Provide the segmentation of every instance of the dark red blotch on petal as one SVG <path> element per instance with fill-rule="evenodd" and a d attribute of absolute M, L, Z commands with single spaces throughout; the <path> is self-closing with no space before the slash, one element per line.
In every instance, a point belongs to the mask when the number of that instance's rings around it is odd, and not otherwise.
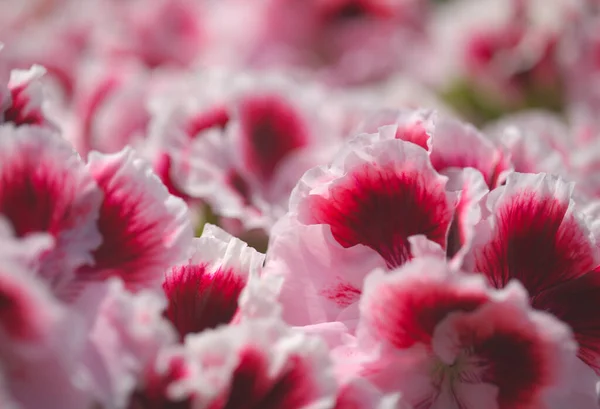
<path fill-rule="evenodd" d="M 238 308 L 238 298 L 246 283 L 243 277 L 236 274 L 230 269 L 218 270 L 213 273 L 207 271 L 208 266 L 203 264 L 174 267 L 163 283 L 163 288 L 168 300 L 168 306 L 164 314 L 174 326 L 182 339 L 188 334 L 201 332 L 222 325 L 230 323 Z"/>
<path fill-rule="evenodd" d="M 40 107 L 36 107 L 28 110 L 27 107 L 30 102 L 30 99 L 26 92 L 27 85 L 21 85 L 11 89 L 12 104 L 9 107 L 4 114 L 4 121 L 13 123 L 18 126 L 23 125 L 42 125 L 45 121 Z"/>
<path fill-rule="evenodd" d="M 394 169 L 393 164 L 385 168 L 375 164 L 365 165 L 346 176 L 344 181 L 331 188 L 329 199 L 318 196 L 311 196 L 314 223 L 329 224 L 336 241 L 345 248 L 360 244 L 367 246 L 378 252 L 385 260 L 390 268 L 400 266 L 411 258 L 408 236 L 424 234 L 428 239 L 446 247 L 446 238 L 453 211 L 448 204 L 444 186 L 435 181 L 426 180 L 422 175 L 416 172 L 401 172 Z"/>
<path fill-rule="evenodd" d="M 247 181 L 243 177 L 240 173 L 233 169 L 227 174 L 227 183 L 235 192 L 239 194 L 245 206 L 249 206 L 252 202 L 251 191 L 250 187 Z"/>
<path fill-rule="evenodd" d="M 315 396 L 316 386 L 302 357 L 292 355 L 287 360 L 279 374 L 273 375 L 269 374 L 269 365 L 263 353 L 251 347 L 248 347 L 240 352 L 240 361 L 233 374 L 230 388 L 224 396 L 212 404 L 208 409 L 297 409 L 302 408 L 312 402 Z"/>
<path fill-rule="evenodd" d="M 510 279 L 516 278 L 521 281 L 532 297 L 544 290 L 564 282 L 578 277 L 592 270 L 594 266 L 594 250 L 585 233 L 574 218 L 567 214 L 568 203 L 562 203 L 553 198 L 541 198 L 533 192 L 524 191 L 510 201 L 504 204 L 496 211 L 497 223 L 495 235 L 490 242 L 476 252 L 475 271 L 484 273 L 496 288 L 503 288 Z"/>
<path fill-rule="evenodd" d="M 577 279 L 568 281 L 541 293 L 532 299 L 532 304 L 535 308 L 549 312 L 570 326 L 579 345 L 579 357 L 600 374 L 600 273 L 591 272 Z"/>
<path fill-rule="evenodd" d="M 323 22 L 332 24 L 350 22 L 363 19 L 382 18 L 391 18 L 394 14 L 394 10 L 381 2 L 368 0 L 340 0 L 336 1 L 324 2 L 320 13 L 320 17 Z"/>
<path fill-rule="evenodd" d="M 154 163 L 154 170 L 157 175 L 161 180 L 169 192 L 169 193 L 173 195 L 181 198 L 186 201 L 190 201 L 192 198 L 188 195 L 179 187 L 173 179 L 171 175 L 172 165 L 172 161 L 171 156 L 167 153 L 161 153 L 158 157 Z"/>
<path fill-rule="evenodd" d="M 222 106 L 217 106 L 207 111 L 203 111 L 189 119 L 185 127 L 185 131 L 190 138 L 196 137 L 199 133 L 213 128 L 224 129 L 227 125 L 229 123 L 230 117 L 226 107 Z"/>
<path fill-rule="evenodd" d="M 469 328 L 461 332 L 462 341 L 471 353 L 478 357 L 482 371 L 482 382 L 493 384 L 498 387 L 498 403 L 500 409 L 527 408 L 538 401 L 540 391 L 547 387 L 553 380 L 549 378 L 554 375 L 547 366 L 548 357 L 544 355 L 543 348 L 547 347 L 541 344 L 539 337 L 531 328 L 513 327 L 508 322 L 498 323 L 491 334 L 483 332 L 475 328 Z"/>
<path fill-rule="evenodd" d="M 78 274 L 81 278 L 106 279 L 112 276 L 120 276 L 128 287 L 133 290 L 141 285 L 147 285 L 149 279 L 153 281 L 155 277 L 148 277 L 146 266 L 153 265 L 156 261 L 155 257 L 161 257 L 157 252 L 164 251 L 164 236 L 163 225 L 166 217 L 173 217 L 169 215 L 155 216 L 149 214 L 148 206 L 157 206 L 150 192 L 138 189 L 134 191 L 129 189 L 125 195 L 122 191 L 122 185 L 114 179 L 118 164 L 110 164 L 116 169 L 110 169 L 96 176 L 96 181 L 105 194 L 97 224 L 103 239 L 102 243 L 92 254 L 95 262 L 93 266 L 85 266 L 78 270 Z"/>
<path fill-rule="evenodd" d="M 295 151 L 308 144 L 308 130 L 306 125 L 295 109 L 279 96 L 268 95 L 247 97 L 241 101 L 239 109 L 242 135 L 242 147 L 246 166 L 257 174 L 262 181 L 267 182 L 271 179 L 275 170 L 282 160 Z"/>
<path fill-rule="evenodd" d="M 192 397 L 177 401 L 171 400 L 167 395 L 167 389 L 171 383 L 186 377 L 187 373 L 187 368 L 183 359 L 173 359 L 169 364 L 169 366 L 164 374 L 159 374 L 152 367 L 147 371 L 144 377 L 144 381 L 142 386 L 132 394 L 127 409 L 192 409 Z"/>
<path fill-rule="evenodd" d="M 369 307 L 369 314 L 372 318 L 374 327 L 378 335 L 400 349 L 408 348 L 418 343 L 429 345 L 436 327 L 448 314 L 459 311 L 472 312 L 489 300 L 485 293 L 461 290 L 442 282 L 414 282 L 414 285 L 398 287 L 391 284 L 380 288 L 374 295 Z"/>
<path fill-rule="evenodd" d="M 64 191 L 66 187 L 60 175 L 53 175 L 53 170 L 49 164 L 43 162 L 34 164 L 30 163 L 28 159 L 23 157 L 15 157 L 5 166 L 10 167 L 0 174 L 0 213 L 9 219 L 17 236 L 21 237 L 33 232 L 46 232 L 56 237 L 61 230 L 71 227 L 72 208 L 69 203 L 65 203 L 63 197 L 70 197 L 68 193 Z"/>
<path fill-rule="evenodd" d="M 31 340 L 41 335 L 39 330 L 35 325 L 33 319 L 37 313 L 33 307 L 30 300 L 27 299 L 23 293 L 23 289 L 13 285 L 3 277 L 0 281 L 0 325 L 5 332 L 10 336 L 22 341 Z"/>

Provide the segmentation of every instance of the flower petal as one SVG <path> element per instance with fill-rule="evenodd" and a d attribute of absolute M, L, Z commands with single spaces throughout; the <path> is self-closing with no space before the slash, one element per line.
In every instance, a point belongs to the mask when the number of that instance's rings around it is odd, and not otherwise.
<path fill-rule="evenodd" d="M 356 139 L 347 150 L 342 152 L 328 169 L 323 169 L 320 176 L 315 177 L 315 171 L 307 173 L 290 199 L 292 210 L 296 207 L 301 222 L 305 224 L 321 224 L 329 226 L 334 237 L 341 247 L 349 248 L 360 244 L 373 249 L 384 259 L 389 267 L 396 267 L 411 259 L 408 237 L 422 234 L 445 249 L 448 231 L 454 210 L 454 196 L 445 190 L 447 180 L 432 169 L 426 151 L 413 144 L 399 140 L 385 140 L 369 144 L 372 135 Z"/>
<path fill-rule="evenodd" d="M 55 290 L 57 294 L 61 294 L 72 280 L 73 269 L 92 261 L 91 251 L 100 244 L 101 238 L 96 226 L 102 193 L 88 173 L 79 157 L 67 143 L 51 131 L 35 127 L 24 127 L 16 128 L 6 125 L 0 127 L 0 212 L 10 221 L 17 236 L 23 237 L 32 233 L 41 232 L 49 233 L 55 240 L 55 247 L 42 256 L 41 274 Z"/>
<path fill-rule="evenodd" d="M 182 259 L 193 235 L 187 207 L 181 199 L 171 196 L 147 164 L 136 156 L 130 148 L 126 148 L 120 152 L 108 155 L 92 152 L 89 157 L 88 168 L 105 196 L 100 211 L 98 225 L 103 238 L 102 245 L 93 252 L 94 265 L 80 269 L 77 274 L 81 280 L 97 280 L 115 276 L 122 277 L 128 288 L 133 289 L 156 286 L 160 283 L 165 270 L 174 263 Z"/>
<path fill-rule="evenodd" d="M 515 278 L 521 281 L 532 297 L 549 288 L 579 277 L 595 268 L 598 264 L 598 250 L 594 239 L 571 199 L 572 186 L 558 178 L 544 174 L 534 175 L 513 173 L 508 178 L 506 185 L 496 189 L 488 195 L 487 204 L 488 216 L 477 225 L 476 235 L 472 248 L 465 258 L 465 265 L 468 270 L 485 274 L 492 285 L 501 289 L 510 279 Z"/>
<path fill-rule="evenodd" d="M 182 340 L 187 334 L 200 332 L 231 322 L 238 310 L 238 299 L 250 276 L 259 274 L 265 257 L 240 240 L 229 235 L 216 226 L 206 225 L 202 236 L 193 242 L 194 251 L 187 263 L 173 266 L 163 282 L 163 288 L 169 302 L 165 315 L 174 324 Z"/>

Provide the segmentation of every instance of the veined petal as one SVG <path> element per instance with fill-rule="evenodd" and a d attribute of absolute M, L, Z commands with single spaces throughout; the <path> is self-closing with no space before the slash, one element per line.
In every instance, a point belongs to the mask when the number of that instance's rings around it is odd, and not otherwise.
<path fill-rule="evenodd" d="M 41 232 L 50 234 L 55 240 L 55 247 L 42 255 L 40 273 L 61 297 L 66 286 L 71 282 L 74 269 L 92 262 L 91 251 L 100 245 L 101 237 L 96 226 L 102 193 L 76 153 L 61 137 L 51 131 L 36 127 L 23 127 L 15 128 L 9 125 L 0 126 L 0 212 L 9 220 L 16 235 L 22 237 Z"/>
<path fill-rule="evenodd" d="M 342 151 L 330 167 L 322 170 L 320 176 L 315 177 L 314 171 L 307 173 L 300 182 L 290 201 L 292 209 L 298 212 L 299 222 L 306 224 L 322 224 L 330 227 L 332 235 L 341 247 L 349 248 L 360 244 L 369 247 L 380 255 L 390 268 L 398 266 L 411 259 L 408 237 L 422 234 L 445 249 L 448 233 L 454 210 L 454 195 L 445 191 L 447 180 L 432 169 L 427 152 L 414 144 L 399 140 L 385 140 L 374 143 L 368 143 L 372 138 L 367 136 L 358 138 L 347 150 Z"/>
<path fill-rule="evenodd" d="M 163 289 L 169 302 L 165 315 L 174 325 L 182 340 L 187 334 L 200 332 L 231 322 L 238 310 L 238 300 L 250 277 L 259 274 L 264 260 L 264 255 L 251 248 L 244 242 L 231 236 L 215 226 L 206 225 L 202 236 L 193 242 L 193 251 L 187 263 L 173 266 L 166 275 L 163 284 Z"/>
<path fill-rule="evenodd" d="M 575 204 L 571 198 L 572 186 L 560 179 L 549 175 L 541 174 L 536 175 L 513 173 L 508 178 L 506 185 L 496 189 L 488 195 L 486 209 L 489 215 L 477 225 L 475 236 L 471 249 L 465 257 L 466 270 L 483 273 L 494 287 L 501 288 L 514 278 L 521 281 L 532 297 L 557 285 L 579 277 L 594 269 L 599 264 L 597 244 L 581 216 L 576 210 Z"/>
<path fill-rule="evenodd" d="M 137 289 L 159 285 L 165 270 L 174 263 L 182 260 L 192 237 L 192 230 L 187 207 L 182 200 L 170 195 L 146 162 L 136 156 L 129 147 L 118 153 L 107 155 L 91 152 L 87 167 L 104 194 L 104 200 L 100 209 L 98 224 L 103 240 L 102 245 L 93 252 L 94 264 L 79 270 L 76 275 L 83 280 L 101 280 L 113 276 L 121 277 L 129 289 Z"/>

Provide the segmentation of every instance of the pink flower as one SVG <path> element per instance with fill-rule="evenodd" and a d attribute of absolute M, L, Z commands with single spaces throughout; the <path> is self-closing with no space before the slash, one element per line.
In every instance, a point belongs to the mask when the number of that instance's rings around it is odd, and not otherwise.
<path fill-rule="evenodd" d="M 363 278 L 375 267 L 396 268 L 419 254 L 432 252 L 444 256 L 448 243 L 448 234 L 455 213 L 456 193 L 446 190 L 447 178 L 438 174 L 432 167 L 427 152 L 419 146 L 394 138 L 397 127 L 382 128 L 379 134 L 363 135 L 349 142 L 347 147 L 340 152 L 329 166 L 315 168 L 306 173 L 293 192 L 290 202 L 290 213 L 277 224 L 272 234 L 265 274 L 284 277 L 280 299 L 284 306 L 283 318 L 292 325 L 306 325 L 340 320 L 353 328 L 358 317 L 357 302 L 361 295 Z"/>
<path fill-rule="evenodd" d="M 102 244 L 92 252 L 93 264 L 78 269 L 77 276 L 81 281 L 102 280 L 115 276 L 121 277 L 129 289 L 136 290 L 159 285 L 167 268 L 185 257 L 185 252 L 192 237 L 192 230 L 187 207 L 182 200 L 171 195 L 152 171 L 149 164 L 140 158 L 128 147 L 117 153 L 106 155 L 95 152 L 90 153 L 87 168 L 105 196 L 99 211 L 98 228 L 102 237 Z"/>
<path fill-rule="evenodd" d="M 42 128 L 25 126 L 16 128 L 11 125 L 1 125 L 0 132 L 0 211 L 10 222 L 17 236 L 22 237 L 41 232 L 50 234 L 54 239 L 54 246 L 42 255 L 40 274 L 54 290 L 57 294 L 61 294 L 72 280 L 74 269 L 93 261 L 91 252 L 101 243 L 101 237 L 96 224 L 103 194 L 85 168 L 85 165 L 71 147 L 54 132 Z"/>
<path fill-rule="evenodd" d="M 431 64 L 440 64 L 439 75 L 454 80 L 460 77 L 492 97 L 495 103 L 507 108 L 520 108 L 535 99 L 534 103 L 548 103 L 553 92 L 560 92 L 559 83 L 561 74 L 559 46 L 559 40 L 581 9 L 577 1 L 555 1 L 550 6 L 545 2 L 535 0 L 483 1 L 461 0 L 440 9 L 440 15 L 433 27 L 437 41 L 433 52 L 436 61 Z"/>
<path fill-rule="evenodd" d="M 359 137 L 336 157 L 329 168 L 315 168 L 300 181 L 290 201 L 293 212 L 297 213 L 299 222 L 306 225 L 320 225 L 327 226 L 338 245 L 346 249 L 361 244 L 378 253 L 389 267 L 399 266 L 411 257 L 407 238 L 414 235 L 425 234 L 427 238 L 445 248 L 447 233 L 452 217 L 455 199 L 445 189 L 447 178 L 440 176 L 431 166 L 429 158 L 424 150 L 412 144 L 396 140 L 385 140 L 371 144 L 367 139 Z M 404 216 L 408 214 L 412 216 L 408 219 Z"/>
<path fill-rule="evenodd" d="M 187 334 L 196 333 L 230 323 L 238 311 L 238 299 L 250 277 L 259 274 L 265 257 L 240 240 L 231 236 L 216 226 L 205 225 L 202 236 L 194 241 L 192 254 L 186 263 L 173 266 L 164 278 L 163 289 L 169 302 L 165 315 L 177 330 L 182 341 Z"/>
<path fill-rule="evenodd" d="M 186 386 L 192 391 L 198 406 L 212 409 L 235 408 L 284 408 L 288 409 L 305 408 L 333 408 L 335 403 L 337 388 L 330 366 L 326 347 L 320 340 L 286 328 L 276 321 L 268 320 L 258 320 L 247 322 L 188 337 L 185 346 L 186 359 L 193 365 L 196 378 Z"/>
<path fill-rule="evenodd" d="M 476 408 L 536 408 L 545 406 L 560 393 L 563 386 L 568 393 L 569 371 L 574 360 L 576 347 L 568 327 L 547 314 L 535 311 L 529 307 L 526 292 L 514 281 L 503 291 L 495 292 L 486 288 L 484 281 L 476 277 L 448 270 L 444 262 L 433 259 L 420 259 L 412 262 L 391 273 L 375 272 L 367 278 L 361 305 L 361 320 L 358 332 L 359 346 L 363 351 L 358 373 L 384 391 L 401 391 L 406 400 L 416 408 L 446 408 L 453 407 Z"/>
<path fill-rule="evenodd" d="M 518 279 L 529 293 L 533 307 L 552 313 L 571 326 L 580 348 L 579 356 L 589 365 L 598 371 L 599 340 L 594 329 L 595 316 L 590 314 L 597 298 L 594 294 L 598 291 L 596 269 L 600 263 L 595 233 L 590 231 L 590 226 L 572 198 L 573 186 L 556 177 L 543 174 L 531 175 L 514 173 L 509 177 L 506 185 L 491 192 L 484 203 L 487 216 L 477 225 L 472 247 L 464 260 L 466 270 L 483 273 L 493 287 L 502 288 L 512 279 Z"/>
<path fill-rule="evenodd" d="M 154 104 L 155 118 L 152 124 L 151 139 L 154 160 L 173 188 L 188 197 L 201 199 L 211 206 L 220 216 L 237 220 L 247 229 L 268 229 L 286 210 L 290 192 L 304 171 L 319 163 L 336 149 L 341 138 L 337 114 L 326 106 L 323 90 L 310 83 L 306 87 L 282 75 L 259 75 L 208 70 L 190 81 L 205 90 L 199 97 L 184 90 L 185 99 L 179 96 L 172 99 L 165 97 Z"/>
<path fill-rule="evenodd" d="M 75 114 L 72 126 L 72 135 L 68 135 L 79 152 L 85 157 L 92 149 L 104 153 L 114 153 L 121 150 L 127 145 L 133 144 L 145 136 L 146 126 L 150 118 L 145 106 L 145 99 L 150 93 L 154 84 L 151 80 L 149 71 L 135 61 L 118 62 L 95 60 L 81 65 L 72 101 L 68 109 Z"/>
<path fill-rule="evenodd" d="M 154 0 L 151 5 L 144 1 L 132 1 L 125 3 L 114 1 L 104 1 L 104 21 L 100 20 L 94 40 L 96 48 L 112 60 L 117 60 L 125 58 L 134 58 L 152 69 L 161 66 L 171 66 L 185 67 L 191 65 L 203 49 L 204 43 L 201 2 L 197 2 L 189 0 Z M 111 23 L 114 29 L 106 31 L 105 26 Z"/>
<path fill-rule="evenodd" d="M 248 38 L 235 42 L 245 46 L 242 62 L 254 66 L 272 66 L 299 67 L 314 71 L 326 81 L 339 84 L 358 83 L 381 79 L 409 63 L 413 45 L 424 39 L 424 27 L 427 8 L 423 2 L 408 0 L 385 2 L 366 0 L 336 0 L 296 2 L 287 0 L 270 0 L 258 7 L 244 10 L 246 19 L 253 22 Z M 219 37 L 227 39 L 238 37 L 221 28 Z M 222 4 L 223 9 L 237 7 L 235 0 Z"/>

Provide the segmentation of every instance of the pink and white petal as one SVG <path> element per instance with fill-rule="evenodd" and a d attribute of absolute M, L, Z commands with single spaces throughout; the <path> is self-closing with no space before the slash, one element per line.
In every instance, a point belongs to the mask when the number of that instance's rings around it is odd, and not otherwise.
<path fill-rule="evenodd" d="M 126 408 L 147 408 L 176 407 L 180 409 L 192 408 L 193 396 L 185 386 L 193 376 L 193 372 L 190 363 L 186 361 L 185 356 L 180 345 L 161 349 L 154 360 L 149 363 L 144 369 L 136 388 L 130 396 Z"/>
<path fill-rule="evenodd" d="M 246 278 L 255 275 L 260 275 L 261 270 L 264 263 L 265 255 L 256 250 L 243 241 L 231 235 L 217 226 L 210 224 L 205 224 L 201 237 L 195 241 L 196 247 L 192 258 L 192 262 L 199 262 L 206 261 L 215 264 L 219 264 L 222 268 L 233 269 L 240 275 Z"/>
<path fill-rule="evenodd" d="M 499 409 L 544 407 L 548 398 L 556 394 L 556 388 L 570 388 L 571 379 L 569 373 L 574 362 L 576 344 L 568 327 L 549 314 L 532 310 L 528 305 L 527 294 L 521 285 L 513 281 L 490 302 L 471 312 L 458 312 L 447 317 L 435 330 L 432 341 L 434 351 L 447 364 L 464 365 L 464 371 L 453 391 L 455 398 L 467 407 L 493 407 L 496 401 Z M 473 388 L 473 382 L 493 385 L 497 390 L 479 391 Z M 511 351 L 510 357 L 505 354 L 507 350 Z M 468 401 L 472 406 L 466 406 Z"/>
<path fill-rule="evenodd" d="M 338 155 L 329 167 L 307 172 L 290 199 L 291 211 L 297 211 L 299 222 L 308 225 L 323 225 L 329 228 L 339 247 L 347 249 L 360 244 L 370 248 L 381 256 L 390 268 L 401 265 L 412 257 L 407 239 L 413 235 L 424 234 L 445 249 L 448 231 L 454 210 L 455 194 L 445 191 L 447 178 L 440 175 L 432 168 L 426 151 L 411 143 L 396 139 L 370 143 L 372 139 L 369 135 L 360 136 Z M 411 214 L 410 218 L 406 219 L 405 214 Z"/>
<path fill-rule="evenodd" d="M 419 344 L 429 345 L 436 327 L 446 316 L 457 311 L 471 312 L 475 310 L 488 301 L 489 296 L 485 281 L 481 277 L 464 275 L 451 270 L 444 260 L 433 258 L 423 258 L 413 260 L 397 270 L 387 273 L 382 270 L 374 271 L 366 278 L 363 295 L 360 302 L 361 320 L 357 333 L 359 344 L 365 346 L 381 344 L 393 349 L 406 349 Z"/>
<path fill-rule="evenodd" d="M 0 212 L 9 220 L 16 235 L 22 237 L 41 232 L 50 234 L 55 240 L 54 248 L 42 256 L 41 274 L 58 295 L 64 296 L 63 292 L 72 279 L 73 270 L 83 265 L 94 262 L 91 253 L 100 243 L 102 239 L 96 226 L 102 194 L 92 177 L 88 174 L 82 161 L 69 145 L 56 134 L 51 131 L 36 127 L 14 127 L 7 125 L 0 127 L 0 153 L 2 165 L 0 167 Z"/>
<path fill-rule="evenodd" d="M 170 194 L 146 162 L 136 156 L 129 147 L 117 153 L 106 155 L 95 152 L 91 152 L 87 167 L 104 194 L 104 200 L 100 209 L 98 224 L 103 240 L 102 244 L 93 253 L 94 265 L 80 269 L 77 273 L 78 280 L 103 280 L 112 276 L 121 277 L 128 288 L 136 290 L 160 285 L 165 270 L 174 263 L 183 259 L 193 235 L 188 215 L 188 208 L 182 200 Z"/>
<path fill-rule="evenodd" d="M 368 115 L 366 119 L 359 125 L 355 131 L 357 133 L 377 133 L 380 127 L 394 124 L 398 126 L 394 138 L 411 142 L 429 151 L 431 150 L 432 136 L 434 132 L 437 116 L 436 111 L 422 110 L 385 110 L 377 111 Z"/>
<path fill-rule="evenodd" d="M 73 109 L 76 114 L 77 131 L 73 142 L 82 156 L 86 156 L 92 150 L 96 150 L 106 153 L 113 153 L 121 150 L 133 140 L 135 131 L 142 130 L 147 120 L 143 99 L 150 85 L 149 73 L 140 65 L 131 61 L 105 61 L 91 60 L 79 66 L 78 83 L 73 102 Z M 114 112 L 115 107 L 131 115 L 127 117 L 120 116 L 118 112 Z"/>
<path fill-rule="evenodd" d="M 363 278 L 374 268 L 385 266 L 385 262 L 367 247 L 360 245 L 345 249 L 338 245 L 327 226 L 317 225 L 304 225 L 288 215 L 277 224 L 273 231 L 263 275 L 281 277 L 282 281 L 279 297 L 283 310 L 283 319 L 291 325 L 301 326 L 333 321 L 346 309 L 359 300 L 362 289 Z"/>
<path fill-rule="evenodd" d="M 258 320 L 245 322 L 200 335 L 192 336 L 186 339 L 186 349 L 188 353 L 188 362 L 195 363 L 198 376 L 193 385 L 197 401 L 200 406 L 212 409 L 256 407 L 277 409 L 282 408 L 291 409 L 302 408 L 327 409 L 334 406 L 336 395 L 336 384 L 331 371 L 327 348 L 320 340 L 285 328 L 279 322 L 271 320 Z"/>
<path fill-rule="evenodd" d="M 423 345 L 416 345 L 406 350 L 387 351 L 384 355 L 369 360 L 363 363 L 357 375 L 362 377 L 374 385 L 384 393 L 392 394 L 400 392 L 403 400 L 412 408 L 433 408 L 440 393 L 438 384 L 432 380 L 432 375 L 436 362 L 431 353 L 430 348 Z"/>
<path fill-rule="evenodd" d="M 25 266 L 3 259 L 0 274 L 1 297 L 3 306 L 0 319 L 0 343 L 2 344 L 0 356 L 0 366 L 5 377 L 4 387 L 19 405 L 20 409 L 30 409 L 45 407 L 56 409 L 65 408 L 80 408 L 90 404 L 89 387 L 80 361 L 85 339 L 84 325 L 78 316 L 58 302 L 45 285 L 35 277 Z M 64 333 L 70 334 L 66 339 Z"/>
<path fill-rule="evenodd" d="M 6 262 L 17 263 L 18 265 L 30 267 L 31 271 L 37 271 L 40 266 L 40 261 L 45 253 L 52 250 L 55 244 L 53 237 L 47 233 L 30 233 L 26 237 L 16 238 L 12 225 L 4 216 L 0 215 L 0 240 L 2 244 L 0 247 L 0 258 Z"/>
<path fill-rule="evenodd" d="M 163 288 L 169 302 L 165 315 L 175 327 L 182 340 L 187 334 L 201 332 L 205 330 L 230 323 L 238 313 L 238 300 L 249 279 L 259 274 L 264 260 L 264 255 L 251 248 L 244 242 L 231 236 L 216 226 L 206 225 L 200 238 L 194 239 L 193 251 L 187 263 L 174 265 L 164 277 Z"/>
<path fill-rule="evenodd" d="M 160 350 L 176 341 L 175 333 L 169 323 L 162 316 L 166 303 L 164 299 L 156 294 L 148 291 L 141 291 L 136 294 L 129 293 L 121 280 L 112 278 L 105 282 L 92 285 L 99 286 L 104 294 L 94 324 L 90 331 L 84 357 L 84 363 L 88 370 L 93 386 L 92 392 L 95 399 L 108 407 L 124 407 L 144 374 L 144 370 L 152 364 Z"/>
<path fill-rule="evenodd" d="M 532 300 L 533 306 L 540 310 L 549 312 L 570 326 L 579 345 L 579 357 L 597 372 L 600 372 L 600 322 L 596 314 L 598 299 L 600 292 L 600 273 L 592 271 L 578 278 L 566 282 L 542 292 Z"/>
<path fill-rule="evenodd" d="M 311 336 L 317 336 L 327 344 L 330 349 L 338 348 L 345 343 L 350 332 L 350 329 L 343 323 L 339 321 L 334 321 L 332 322 L 328 322 L 310 325 L 295 327 L 292 328 L 300 331 L 304 334 Z"/>
<path fill-rule="evenodd" d="M 470 250 L 464 259 L 464 266 L 469 271 L 483 273 L 495 288 L 501 288 L 514 278 L 520 280 L 533 298 L 546 289 L 579 277 L 594 269 L 598 264 L 598 249 L 594 238 L 581 214 L 579 214 L 571 197 L 573 186 L 559 178 L 544 174 L 526 174 L 514 173 L 508 176 L 506 185 L 496 189 L 487 196 L 486 210 L 490 214 L 477 225 L 474 239 Z"/>
<path fill-rule="evenodd" d="M 520 127 L 511 123 L 503 128 L 494 129 L 490 131 L 500 145 L 504 146 L 510 155 L 510 160 L 514 167 L 515 171 L 523 173 L 533 173 L 546 172 L 560 175 L 564 177 L 568 176 L 569 171 L 571 164 L 570 153 L 563 148 L 554 146 L 536 129 L 532 129 L 525 127 Z"/>
<path fill-rule="evenodd" d="M 503 173 L 509 170 L 511 166 L 508 158 L 503 150 L 488 139 L 473 126 L 448 117 L 441 116 L 435 123 L 432 139 L 431 158 L 431 163 L 436 170 L 443 174 L 445 170 L 456 168 L 475 168 L 481 172 L 488 186 L 493 187 L 497 185 L 500 177 Z"/>
<path fill-rule="evenodd" d="M 553 151 L 557 151 L 568 164 L 568 157 L 574 146 L 574 141 L 572 138 L 572 133 L 563 119 L 552 113 L 540 110 L 528 110 L 506 116 L 485 127 L 483 132 L 496 141 L 502 143 L 503 135 L 507 129 L 514 128 L 518 129 L 522 133 L 528 135 L 527 139 L 536 144 L 542 141 L 544 146 L 550 147 Z M 539 156 L 540 161 L 545 158 Z M 516 169 L 516 171 L 522 172 L 522 170 Z"/>
<path fill-rule="evenodd" d="M 238 302 L 238 311 L 232 322 L 235 323 L 248 319 L 281 318 L 282 311 L 282 307 L 278 299 L 283 280 L 281 276 L 273 275 L 254 275 L 249 277 L 248 282 L 240 295 Z"/>
<path fill-rule="evenodd" d="M 28 70 L 12 70 L 8 87 L 10 91 L 11 103 L 6 111 L 4 111 L 4 122 L 12 123 L 16 126 L 27 125 L 45 126 L 54 127 L 47 119 L 43 109 L 43 89 L 40 79 L 47 72 L 44 68 L 38 65 L 34 65 Z"/>
<path fill-rule="evenodd" d="M 416 235 L 408 237 L 408 241 L 410 244 L 410 249 L 411 253 L 415 258 L 426 257 L 434 257 L 442 259 L 446 259 L 446 252 L 439 244 L 429 240 L 427 238 L 425 235 Z"/>
<path fill-rule="evenodd" d="M 454 169 L 446 171 L 446 175 L 450 177 L 446 189 L 452 191 L 460 191 L 459 199 L 456 208 L 453 221 L 449 231 L 447 252 L 448 256 L 453 258 L 453 262 L 459 265 L 462 263 L 462 258 L 467 251 L 468 253 L 469 246 L 474 237 L 474 231 L 475 227 L 482 217 L 482 202 L 489 190 L 481 172 L 473 168 L 467 168 L 463 169 Z"/>

